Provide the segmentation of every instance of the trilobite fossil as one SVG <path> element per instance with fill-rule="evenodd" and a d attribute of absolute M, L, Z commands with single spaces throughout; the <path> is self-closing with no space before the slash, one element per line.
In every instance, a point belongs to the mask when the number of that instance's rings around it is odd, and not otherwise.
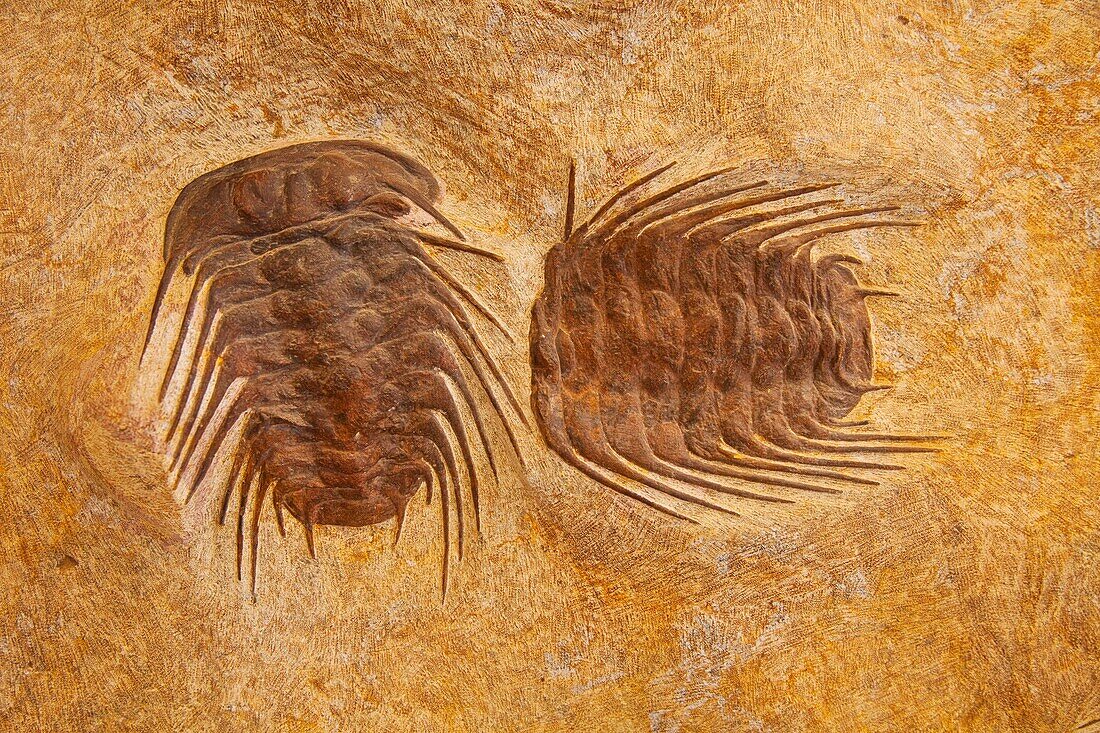
<path fill-rule="evenodd" d="M 672 167 L 667 165 L 617 192 L 584 223 L 575 227 L 575 172 L 570 168 L 564 239 L 545 258 L 545 285 L 533 308 L 531 325 L 532 403 L 539 427 L 549 446 L 568 463 L 601 484 L 666 513 L 690 520 L 669 498 L 736 514 L 707 497 L 701 488 L 757 501 L 790 502 L 765 491 L 766 487 L 836 493 L 836 482 L 875 484 L 873 480 L 842 469 L 894 469 L 900 466 L 855 459 L 847 453 L 922 452 L 932 448 L 907 443 L 934 437 L 861 432 L 867 421 L 844 421 L 865 393 L 874 390 L 872 337 L 866 298 L 888 292 L 862 287 L 851 268 L 860 261 L 845 255 L 814 256 L 813 248 L 825 235 L 878 227 L 905 227 L 918 223 L 892 206 L 853 206 L 826 194 L 838 184 L 777 185 L 738 181 L 735 169 L 718 170 L 646 195 L 646 185 Z"/>
<path fill-rule="evenodd" d="M 269 496 L 282 533 L 285 510 L 301 523 L 312 555 L 315 525 L 365 526 L 394 519 L 398 535 L 409 499 L 422 488 L 439 490 L 444 548 L 441 579 L 446 594 L 453 496 L 459 558 L 464 538 L 464 488 L 468 488 L 476 525 L 480 532 L 479 481 L 461 406 L 465 405 L 494 475 L 498 464 L 479 402 L 487 398 L 519 457 L 517 438 L 500 396 L 525 423 L 524 412 L 461 301 L 465 301 L 504 332 L 504 325 L 425 248 L 440 247 L 501 261 L 501 257 L 465 243 L 462 233 L 436 209 L 441 187 L 431 172 L 410 157 L 367 142 L 340 140 L 294 145 L 241 160 L 206 174 L 186 186 L 172 208 L 165 227 L 164 270 L 145 339 L 148 346 L 163 312 L 171 282 L 189 276 L 190 291 L 159 390 L 170 419 L 167 438 L 177 482 L 189 477 L 188 500 L 210 474 L 219 454 L 231 467 L 220 497 L 220 521 L 224 523 L 236 490 L 237 572 L 240 579 L 247 534 L 251 539 L 251 588 L 255 593 L 259 519 Z M 404 218 L 419 209 L 452 234 L 447 238 L 410 225 Z"/>

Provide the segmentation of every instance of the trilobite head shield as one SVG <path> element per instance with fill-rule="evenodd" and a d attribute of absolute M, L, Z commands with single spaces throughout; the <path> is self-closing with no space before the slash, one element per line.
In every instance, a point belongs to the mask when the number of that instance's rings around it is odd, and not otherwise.
<path fill-rule="evenodd" d="M 410 157 L 364 141 L 325 141 L 298 145 L 248 157 L 201 176 L 183 189 L 170 212 L 165 229 L 164 256 L 168 262 L 189 256 L 215 237 L 256 237 L 357 210 L 388 215 L 407 213 L 396 198 L 398 194 L 435 217 L 461 239 L 460 232 L 433 207 L 440 195 L 439 182 L 427 168 Z"/>

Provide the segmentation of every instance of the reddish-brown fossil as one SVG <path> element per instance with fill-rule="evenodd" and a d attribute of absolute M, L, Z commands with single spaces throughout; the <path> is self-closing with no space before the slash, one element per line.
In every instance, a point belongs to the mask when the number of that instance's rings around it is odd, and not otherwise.
<path fill-rule="evenodd" d="M 698 489 L 769 502 L 791 501 L 764 492 L 766 487 L 835 493 L 837 482 L 876 483 L 844 469 L 894 469 L 898 466 L 853 458 L 845 453 L 925 452 L 929 447 L 903 444 L 924 437 L 858 432 L 864 422 L 843 422 L 864 393 L 881 387 L 872 383 L 873 356 L 867 296 L 888 293 L 861 287 L 849 266 L 859 261 L 844 255 L 813 256 L 812 247 L 825 235 L 858 229 L 915 224 L 895 207 L 851 207 L 825 193 L 838 184 L 790 186 L 738 182 L 732 168 L 713 172 L 644 196 L 644 187 L 671 165 L 641 178 L 609 199 L 587 222 L 574 228 L 575 175 L 570 171 L 564 240 L 546 255 L 544 289 L 533 308 L 531 329 L 532 403 L 542 435 L 563 459 L 599 483 L 669 514 L 689 518 L 660 495 L 733 513 Z"/>
<path fill-rule="evenodd" d="M 462 406 L 464 402 L 494 475 L 498 468 L 476 393 L 485 393 L 518 456 L 516 437 L 498 394 L 526 421 L 520 406 L 460 300 L 465 300 L 504 331 L 502 323 L 426 251 L 425 244 L 502 260 L 464 242 L 462 234 L 434 206 L 441 192 L 436 178 L 416 160 L 376 145 L 358 141 L 330 141 L 289 146 L 236 162 L 199 177 L 182 191 L 169 214 L 165 230 L 164 269 L 145 340 L 148 348 L 174 278 L 191 276 L 190 291 L 159 394 L 170 416 L 167 440 L 177 481 L 189 477 L 188 500 L 224 454 L 231 469 L 219 503 L 223 524 L 236 489 L 237 567 L 240 576 L 248 521 L 251 541 L 251 587 L 255 592 L 258 526 L 266 497 L 270 497 L 281 532 L 285 509 L 303 525 L 311 554 L 315 524 L 363 526 L 395 519 L 398 535 L 408 501 L 422 487 L 439 486 L 444 544 L 443 586 L 446 593 L 452 496 L 460 558 L 464 534 L 463 489 L 468 488 L 476 524 L 480 531 L 479 482 Z M 451 239 L 412 227 L 401 220 L 417 208 L 454 234 Z"/>

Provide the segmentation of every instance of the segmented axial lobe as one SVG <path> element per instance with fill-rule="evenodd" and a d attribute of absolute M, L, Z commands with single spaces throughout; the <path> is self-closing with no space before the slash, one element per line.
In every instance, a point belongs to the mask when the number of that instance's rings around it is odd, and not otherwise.
<path fill-rule="evenodd" d="M 168 356 L 159 396 L 170 416 L 167 437 L 172 468 L 190 500 L 222 455 L 230 465 L 228 482 L 221 488 L 219 521 L 224 524 L 236 492 L 237 570 L 241 577 L 247 536 L 250 540 L 251 586 L 255 592 L 260 515 L 269 496 L 281 531 L 287 511 L 303 525 L 310 554 L 314 553 L 314 525 L 365 526 L 395 519 L 398 537 L 408 501 L 422 487 L 439 489 L 444 544 L 443 587 L 446 593 L 453 497 L 459 558 L 464 543 L 464 487 L 480 532 L 479 481 L 464 415 L 468 412 L 494 475 L 499 466 L 479 403 L 487 398 L 519 457 L 513 426 L 502 405 L 501 394 L 521 421 L 527 419 L 461 301 L 468 303 L 508 335 L 500 321 L 427 252 L 425 244 L 501 260 L 499 256 L 466 244 L 459 230 L 435 209 L 439 184 L 427 169 L 407 156 L 357 140 L 295 145 L 242 160 L 202 176 L 183 189 L 168 217 L 165 238 L 165 267 L 145 339 L 148 348 L 173 280 L 190 276 L 188 301 Z M 408 226 L 402 219 L 415 208 L 427 213 L 455 237 L 449 238 Z"/>
<path fill-rule="evenodd" d="M 648 185 L 671 165 L 643 177 L 611 197 L 587 222 L 575 227 L 575 175 L 570 169 L 565 238 L 546 256 L 544 289 L 533 308 L 531 330 L 532 402 L 539 427 L 551 448 L 591 479 L 663 512 L 690 520 L 669 498 L 735 514 L 708 497 L 708 491 L 766 502 L 790 502 L 766 491 L 770 488 L 832 493 L 845 483 L 877 483 L 847 469 L 887 470 L 901 467 L 846 455 L 850 453 L 921 452 L 931 448 L 906 444 L 926 437 L 860 431 L 866 423 L 844 421 L 865 393 L 882 387 L 872 383 L 873 355 L 867 297 L 891 293 L 862 287 L 850 267 L 860 261 L 843 255 L 814 256 L 813 248 L 825 235 L 878 227 L 902 227 L 917 224 L 893 207 L 856 207 L 828 195 L 837 183 L 791 186 L 738 182 L 732 169 L 720 170 L 647 194 Z"/>

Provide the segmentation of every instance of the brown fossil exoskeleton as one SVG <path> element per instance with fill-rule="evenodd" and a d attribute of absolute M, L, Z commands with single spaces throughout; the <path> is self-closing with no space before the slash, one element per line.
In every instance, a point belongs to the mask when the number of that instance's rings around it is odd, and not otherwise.
<path fill-rule="evenodd" d="M 852 207 L 824 194 L 837 183 L 788 187 L 736 181 L 731 168 L 695 178 L 647 196 L 640 191 L 670 165 L 641 178 L 609 199 L 587 222 L 574 228 L 575 174 L 570 170 L 564 241 L 546 255 L 544 289 L 533 308 L 531 329 L 532 403 L 541 432 L 554 452 L 593 480 L 674 516 L 688 518 L 666 497 L 735 513 L 707 498 L 704 489 L 761 501 L 790 501 L 764 492 L 766 487 L 835 493 L 837 482 L 876 483 L 844 469 L 892 469 L 900 466 L 861 460 L 843 454 L 928 451 L 926 446 L 898 444 L 923 437 L 862 432 L 865 421 L 844 421 L 865 393 L 881 387 L 872 383 L 873 357 L 867 296 L 890 294 L 861 286 L 850 268 L 858 259 L 839 255 L 813 256 L 812 247 L 825 235 L 858 229 L 914 225 L 894 207 Z"/>
<path fill-rule="evenodd" d="M 430 502 L 433 483 L 439 488 L 444 542 L 443 586 L 446 593 L 452 495 L 460 558 L 463 539 L 463 486 L 467 486 L 479 531 L 478 478 L 460 404 L 465 403 L 494 474 L 498 469 L 476 394 L 484 391 L 519 456 L 515 434 L 497 393 L 503 394 L 523 421 L 519 404 L 459 299 L 465 300 L 503 331 L 503 324 L 426 251 L 425 246 L 447 248 L 500 260 L 497 255 L 472 247 L 434 205 L 441 192 L 436 178 L 415 159 L 360 141 L 331 141 L 290 146 L 236 162 L 197 178 L 181 192 L 167 219 L 164 248 L 165 267 L 145 339 L 147 348 L 174 278 L 190 276 L 190 293 L 159 392 L 171 418 L 167 440 L 177 481 L 189 476 L 188 499 L 210 474 L 217 455 L 225 455 L 231 471 L 220 497 L 220 521 L 224 523 L 236 487 L 237 567 L 240 578 L 250 500 L 251 584 L 255 591 L 258 522 L 269 495 L 282 532 L 284 509 L 303 525 L 311 554 L 315 524 L 362 526 L 396 519 L 397 534 L 409 499 L 423 486 Z M 411 226 L 401 220 L 417 208 L 454 234 L 450 239 Z"/>

